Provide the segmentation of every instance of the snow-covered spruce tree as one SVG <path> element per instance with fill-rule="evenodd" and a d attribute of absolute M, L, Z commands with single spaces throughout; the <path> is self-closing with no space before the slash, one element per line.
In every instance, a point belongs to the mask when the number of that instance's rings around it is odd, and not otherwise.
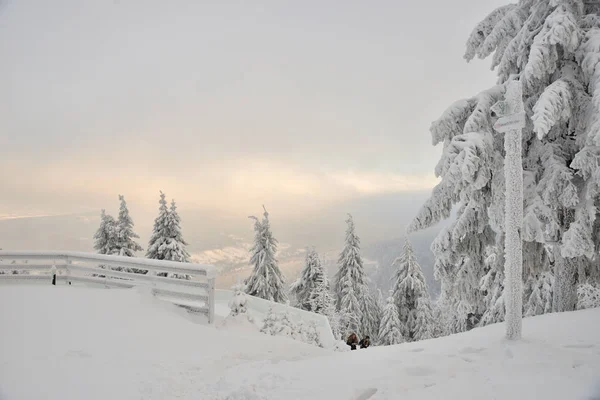
<path fill-rule="evenodd" d="M 248 299 L 246 294 L 244 290 L 244 285 L 240 284 L 237 284 L 232 287 L 234 293 L 232 298 L 229 300 L 230 313 L 229 315 L 234 317 L 241 314 L 247 314 L 247 305 Z"/>
<path fill-rule="evenodd" d="M 323 278 L 325 271 L 318 254 L 314 248 L 311 248 L 306 250 L 305 264 L 300 276 L 290 287 L 290 292 L 296 297 L 295 305 L 299 308 L 309 311 L 313 311 L 311 305 L 310 298 L 317 285 L 317 282 L 324 279 L 327 283 L 327 277 Z"/>
<path fill-rule="evenodd" d="M 397 307 L 392 293 L 388 297 L 386 306 L 384 310 L 380 325 L 378 337 L 378 344 L 385 346 L 399 344 L 405 341 L 401 332 L 402 330 Z"/>
<path fill-rule="evenodd" d="M 329 283 L 326 274 L 323 274 L 310 294 L 310 299 L 311 311 L 323 315 L 327 317 L 334 337 L 336 340 L 340 338 L 340 318 L 335 308 L 335 302 L 333 297 L 329 290 Z"/>
<path fill-rule="evenodd" d="M 488 271 L 485 256 L 489 247 L 501 247 L 501 235 L 504 229 L 503 136 L 492 129 L 490 106 L 502 98 L 507 81 L 518 78 L 523 83 L 524 105 L 529 121 L 523 130 L 524 224 L 522 233 L 524 252 L 536 250 L 535 258 L 541 261 L 524 268 L 524 305 L 535 303 L 540 281 L 550 273 L 554 276 L 552 308 L 557 311 L 573 310 L 576 304 L 576 285 L 588 280 L 599 281 L 598 264 L 592 261 L 593 253 L 598 254 L 600 238 L 598 211 L 600 193 L 598 160 L 600 155 L 600 63 L 600 3 L 577 0 L 522 0 L 495 10 L 476 26 L 467 43 L 466 59 L 492 57 L 492 68 L 497 68 L 498 84 L 474 97 L 454 103 L 431 127 L 433 144 L 443 143 L 444 150 L 435 172 L 442 179 L 410 227 L 414 230 L 426 228 L 449 216 L 452 208 L 457 205 L 457 220 L 439 235 L 432 247 L 437 259 L 435 268 L 449 310 L 455 310 L 459 319 L 465 314 L 482 315 L 487 311 L 483 292 L 478 284 Z M 529 246 L 528 243 L 538 243 L 544 246 Z"/>
<path fill-rule="evenodd" d="M 120 205 L 119 213 L 117 222 L 118 230 L 117 241 L 116 246 L 117 254 L 121 256 L 132 257 L 136 256 L 134 252 L 143 250 L 141 246 L 133 239 L 140 238 L 133 230 L 134 223 L 130 216 L 124 196 L 119 195 Z M 144 270 L 135 268 L 128 268 L 127 271 L 142 274 L 146 274 L 148 270 Z"/>
<path fill-rule="evenodd" d="M 285 282 L 275 257 L 278 241 L 273 237 L 270 226 L 269 219 L 269 215 L 263 205 L 264 212 L 262 221 L 255 217 L 249 217 L 255 220 L 254 228 L 255 232 L 254 244 L 250 250 L 252 254 L 250 260 L 250 264 L 255 266 L 250 276 L 245 281 L 246 289 L 246 293 L 268 300 L 277 302 L 284 303 L 288 300 L 285 291 Z"/>
<path fill-rule="evenodd" d="M 100 225 L 93 238 L 94 240 L 94 249 L 100 254 L 110 255 L 118 253 L 117 245 L 118 235 L 118 227 L 114 218 L 106 213 L 102 208 L 100 218 Z"/>
<path fill-rule="evenodd" d="M 164 255 L 162 252 L 161 248 L 167 241 L 170 236 L 168 228 L 168 219 L 169 211 L 167 206 L 167 202 L 165 198 L 165 194 L 161 190 L 160 194 L 159 207 L 158 215 L 155 219 L 152 234 L 149 241 L 146 253 L 146 257 L 150 259 L 164 259 Z"/>
<path fill-rule="evenodd" d="M 154 225 L 153 232 L 149 241 L 146 257 L 152 259 L 165 260 L 183 262 L 189 262 L 190 256 L 186 249 L 187 244 L 183 238 L 180 225 L 180 218 L 177 212 L 175 201 L 173 199 L 169 210 L 167 204 L 164 193 L 160 192 L 159 209 L 159 213 L 155 220 Z M 168 275 L 174 278 L 189 279 L 190 275 L 173 274 Z M 167 276 L 167 272 L 159 272 L 158 276 Z"/>
<path fill-rule="evenodd" d="M 280 320 L 279 316 L 273 309 L 273 307 L 270 307 L 267 314 L 263 320 L 263 325 L 260 332 L 270 335 L 276 335 L 279 330 L 279 326 Z"/>
<path fill-rule="evenodd" d="M 366 283 L 361 291 L 362 295 L 360 299 L 362 308 L 362 318 L 360 322 L 361 328 L 359 331 L 362 337 L 369 335 L 373 343 L 377 343 L 380 323 L 383 311 L 379 306 L 375 297 L 370 293 L 368 285 Z"/>
<path fill-rule="evenodd" d="M 334 278 L 334 294 L 336 302 L 336 308 L 342 316 L 342 334 L 347 335 L 354 332 L 362 336 L 368 335 L 376 337 L 378 326 L 373 322 L 377 320 L 378 315 L 373 315 L 375 301 L 368 291 L 367 280 L 360 251 L 360 240 L 355 231 L 355 226 L 352 216 L 348 214 L 345 244 L 338 260 L 339 269 Z"/>
<path fill-rule="evenodd" d="M 420 297 L 417 301 L 416 309 L 411 311 L 414 316 L 414 324 L 413 339 L 414 341 L 425 340 L 435 337 L 436 331 L 436 327 L 430 300 L 428 297 Z"/>
<path fill-rule="evenodd" d="M 420 266 L 417 261 L 408 237 L 405 241 L 402 255 L 393 262 L 397 269 L 394 277 L 393 284 L 392 294 L 399 313 L 401 332 L 406 341 L 419 340 L 416 336 L 417 332 L 433 332 L 433 318 L 431 309 L 430 300 L 425 279 Z M 418 311 L 427 312 L 427 315 L 421 316 L 416 314 Z M 418 308 L 420 299 L 422 302 L 420 310 Z M 418 324 L 425 324 L 428 326 L 421 326 Z"/>

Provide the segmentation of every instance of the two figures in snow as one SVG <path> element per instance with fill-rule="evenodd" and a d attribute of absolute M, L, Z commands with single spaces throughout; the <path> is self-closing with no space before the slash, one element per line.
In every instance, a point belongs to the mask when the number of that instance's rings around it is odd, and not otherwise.
<path fill-rule="evenodd" d="M 357 349 L 357 345 L 359 345 L 361 349 L 364 349 L 369 347 L 370 343 L 370 338 L 369 336 L 365 336 L 364 338 L 359 341 L 357 335 L 353 332 L 348 338 L 346 343 L 349 347 L 350 345 L 351 350 L 355 350 Z"/>

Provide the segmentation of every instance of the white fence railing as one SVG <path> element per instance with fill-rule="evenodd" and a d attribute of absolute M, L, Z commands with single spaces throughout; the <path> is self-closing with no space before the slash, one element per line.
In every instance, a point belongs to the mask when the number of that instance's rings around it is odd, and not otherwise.
<path fill-rule="evenodd" d="M 148 286 L 154 295 L 206 315 L 210 323 L 214 322 L 216 268 L 211 265 L 197 264 L 129 257 L 114 256 L 64 251 L 0 251 L 0 283 L 21 282 L 46 282 L 50 284 L 52 280 L 51 271 L 55 266 L 57 284 L 85 283 L 111 287 L 130 288 L 136 286 Z M 190 279 L 180 279 L 157 275 L 161 273 L 189 275 Z M 145 274 L 129 272 L 133 269 L 147 271 Z M 20 271 L 15 275 L 13 271 Z"/>

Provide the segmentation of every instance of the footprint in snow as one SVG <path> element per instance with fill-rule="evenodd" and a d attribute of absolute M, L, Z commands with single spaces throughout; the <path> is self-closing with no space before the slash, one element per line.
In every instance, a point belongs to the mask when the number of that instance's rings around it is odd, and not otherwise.
<path fill-rule="evenodd" d="M 485 348 L 481 347 L 472 347 L 468 346 L 460 350 L 459 353 L 464 354 L 472 354 L 479 353 L 485 350 Z"/>

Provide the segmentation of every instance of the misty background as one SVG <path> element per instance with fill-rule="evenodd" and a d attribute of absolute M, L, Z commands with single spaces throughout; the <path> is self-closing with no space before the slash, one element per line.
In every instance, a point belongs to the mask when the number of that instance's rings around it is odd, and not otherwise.
<path fill-rule="evenodd" d="M 167 2 L 155 0 L 78 1 L 0 0 L 0 248 L 40 250 L 55 249 L 90 251 L 101 208 L 116 216 L 119 194 L 125 195 L 141 244 L 145 248 L 157 210 L 160 189 L 177 202 L 185 238 L 195 261 L 216 263 L 222 270 L 218 285 L 225 287 L 248 274 L 248 250 L 253 234 L 249 215 L 261 215 L 263 203 L 270 212 L 274 235 L 281 242 L 278 256 L 288 283 L 297 277 L 305 247 L 315 245 L 332 272 L 344 239 L 346 213 L 353 213 L 371 279 L 386 291 L 391 261 L 400 254 L 405 228 L 438 180 L 433 173 L 441 149 L 432 147 L 429 126 L 455 100 L 472 96 L 495 80 L 487 62 L 465 63 L 461 55 L 472 28 L 501 0 L 416 2 L 381 0 L 375 2 L 236 0 Z M 439 226 L 411 236 L 432 292 L 438 290 L 432 276 L 433 256 L 428 249 Z"/>

